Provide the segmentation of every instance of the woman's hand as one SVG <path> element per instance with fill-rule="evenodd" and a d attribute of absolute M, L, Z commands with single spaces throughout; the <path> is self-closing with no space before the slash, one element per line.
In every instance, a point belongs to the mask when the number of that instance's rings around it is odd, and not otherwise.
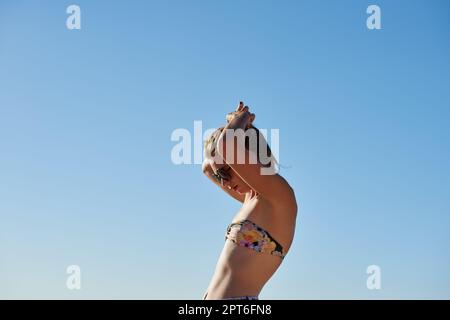
<path fill-rule="evenodd" d="M 227 123 L 231 122 L 234 118 L 242 114 L 243 113 L 248 113 L 248 121 L 246 127 L 247 129 L 252 127 L 253 126 L 252 124 L 256 117 L 254 113 L 250 113 L 249 110 L 248 106 L 244 106 L 244 103 L 241 101 L 238 106 L 236 110 L 236 111 L 229 113 L 226 115 L 226 119 Z"/>

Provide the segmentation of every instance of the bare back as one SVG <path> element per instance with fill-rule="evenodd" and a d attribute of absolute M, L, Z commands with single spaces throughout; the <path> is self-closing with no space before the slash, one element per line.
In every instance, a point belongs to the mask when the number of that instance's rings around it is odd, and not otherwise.
<path fill-rule="evenodd" d="M 214 274 L 207 291 L 206 299 L 221 299 L 229 297 L 244 296 L 257 296 L 264 286 L 281 264 L 283 260 L 280 257 L 265 253 L 261 253 L 254 250 L 237 245 L 230 240 L 226 240 L 215 270 Z M 287 187 L 284 199 L 281 199 L 275 203 L 270 202 L 260 196 L 246 197 L 245 201 L 242 207 L 234 217 L 233 222 L 241 221 L 248 219 L 269 232 L 282 246 L 285 253 L 289 250 L 294 236 L 295 230 L 297 207 L 294 193 L 286 182 Z"/>

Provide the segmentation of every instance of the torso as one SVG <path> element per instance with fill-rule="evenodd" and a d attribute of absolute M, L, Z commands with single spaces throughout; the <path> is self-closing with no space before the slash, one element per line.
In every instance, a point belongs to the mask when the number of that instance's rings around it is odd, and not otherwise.
<path fill-rule="evenodd" d="M 251 296 L 258 295 L 265 284 L 279 267 L 282 261 L 280 257 L 265 253 L 260 253 L 251 249 L 239 246 L 229 240 L 226 240 L 214 274 L 207 291 L 207 299 L 218 299 L 248 295 Z M 242 207 L 231 222 L 238 222 L 244 220 L 250 220 L 270 233 L 272 237 L 278 241 L 283 247 L 283 251 L 287 253 L 291 245 L 294 236 L 296 219 L 297 207 L 294 193 L 291 188 L 287 185 L 285 199 L 279 199 L 275 201 L 269 201 L 259 196 L 247 197 Z"/>

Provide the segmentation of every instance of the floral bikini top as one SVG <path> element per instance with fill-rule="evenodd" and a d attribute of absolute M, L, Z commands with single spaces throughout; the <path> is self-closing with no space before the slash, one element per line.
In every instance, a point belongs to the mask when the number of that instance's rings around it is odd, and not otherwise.
<path fill-rule="evenodd" d="M 230 240 L 239 246 L 245 247 L 263 253 L 268 253 L 273 255 L 278 256 L 283 259 L 285 255 L 283 252 L 283 247 L 265 230 L 249 220 L 244 220 L 234 223 L 232 223 L 228 226 L 225 238 Z"/>

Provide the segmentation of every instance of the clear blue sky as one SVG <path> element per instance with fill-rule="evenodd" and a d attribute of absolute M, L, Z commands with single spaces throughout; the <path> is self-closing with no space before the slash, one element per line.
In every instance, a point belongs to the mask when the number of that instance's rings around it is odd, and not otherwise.
<path fill-rule="evenodd" d="M 54 1 L 0 1 L 0 298 L 77 298 L 200 299 L 210 280 L 224 240 L 225 229 L 240 205 L 204 178 L 199 165 L 173 165 L 170 156 L 174 144 L 169 137 L 177 127 L 192 130 L 195 119 L 203 121 L 204 128 L 217 127 L 241 99 L 255 111 L 257 127 L 279 129 L 281 173 L 296 191 L 300 207 L 295 241 L 283 265 L 261 293 L 261 299 L 369 299 L 450 298 L 450 131 L 448 123 L 450 115 L 450 5 L 448 1 L 141 1 Z M 66 266 L 75 264 L 82 268 L 82 290 L 70 292 L 66 287 Z M 75 3 L 81 7 L 82 30 L 66 30 L 66 6 Z M 374 3 L 381 7 L 382 30 L 366 29 L 367 6 Z M 366 289 L 367 265 L 379 265 L 382 273 L 382 290 Z"/>

